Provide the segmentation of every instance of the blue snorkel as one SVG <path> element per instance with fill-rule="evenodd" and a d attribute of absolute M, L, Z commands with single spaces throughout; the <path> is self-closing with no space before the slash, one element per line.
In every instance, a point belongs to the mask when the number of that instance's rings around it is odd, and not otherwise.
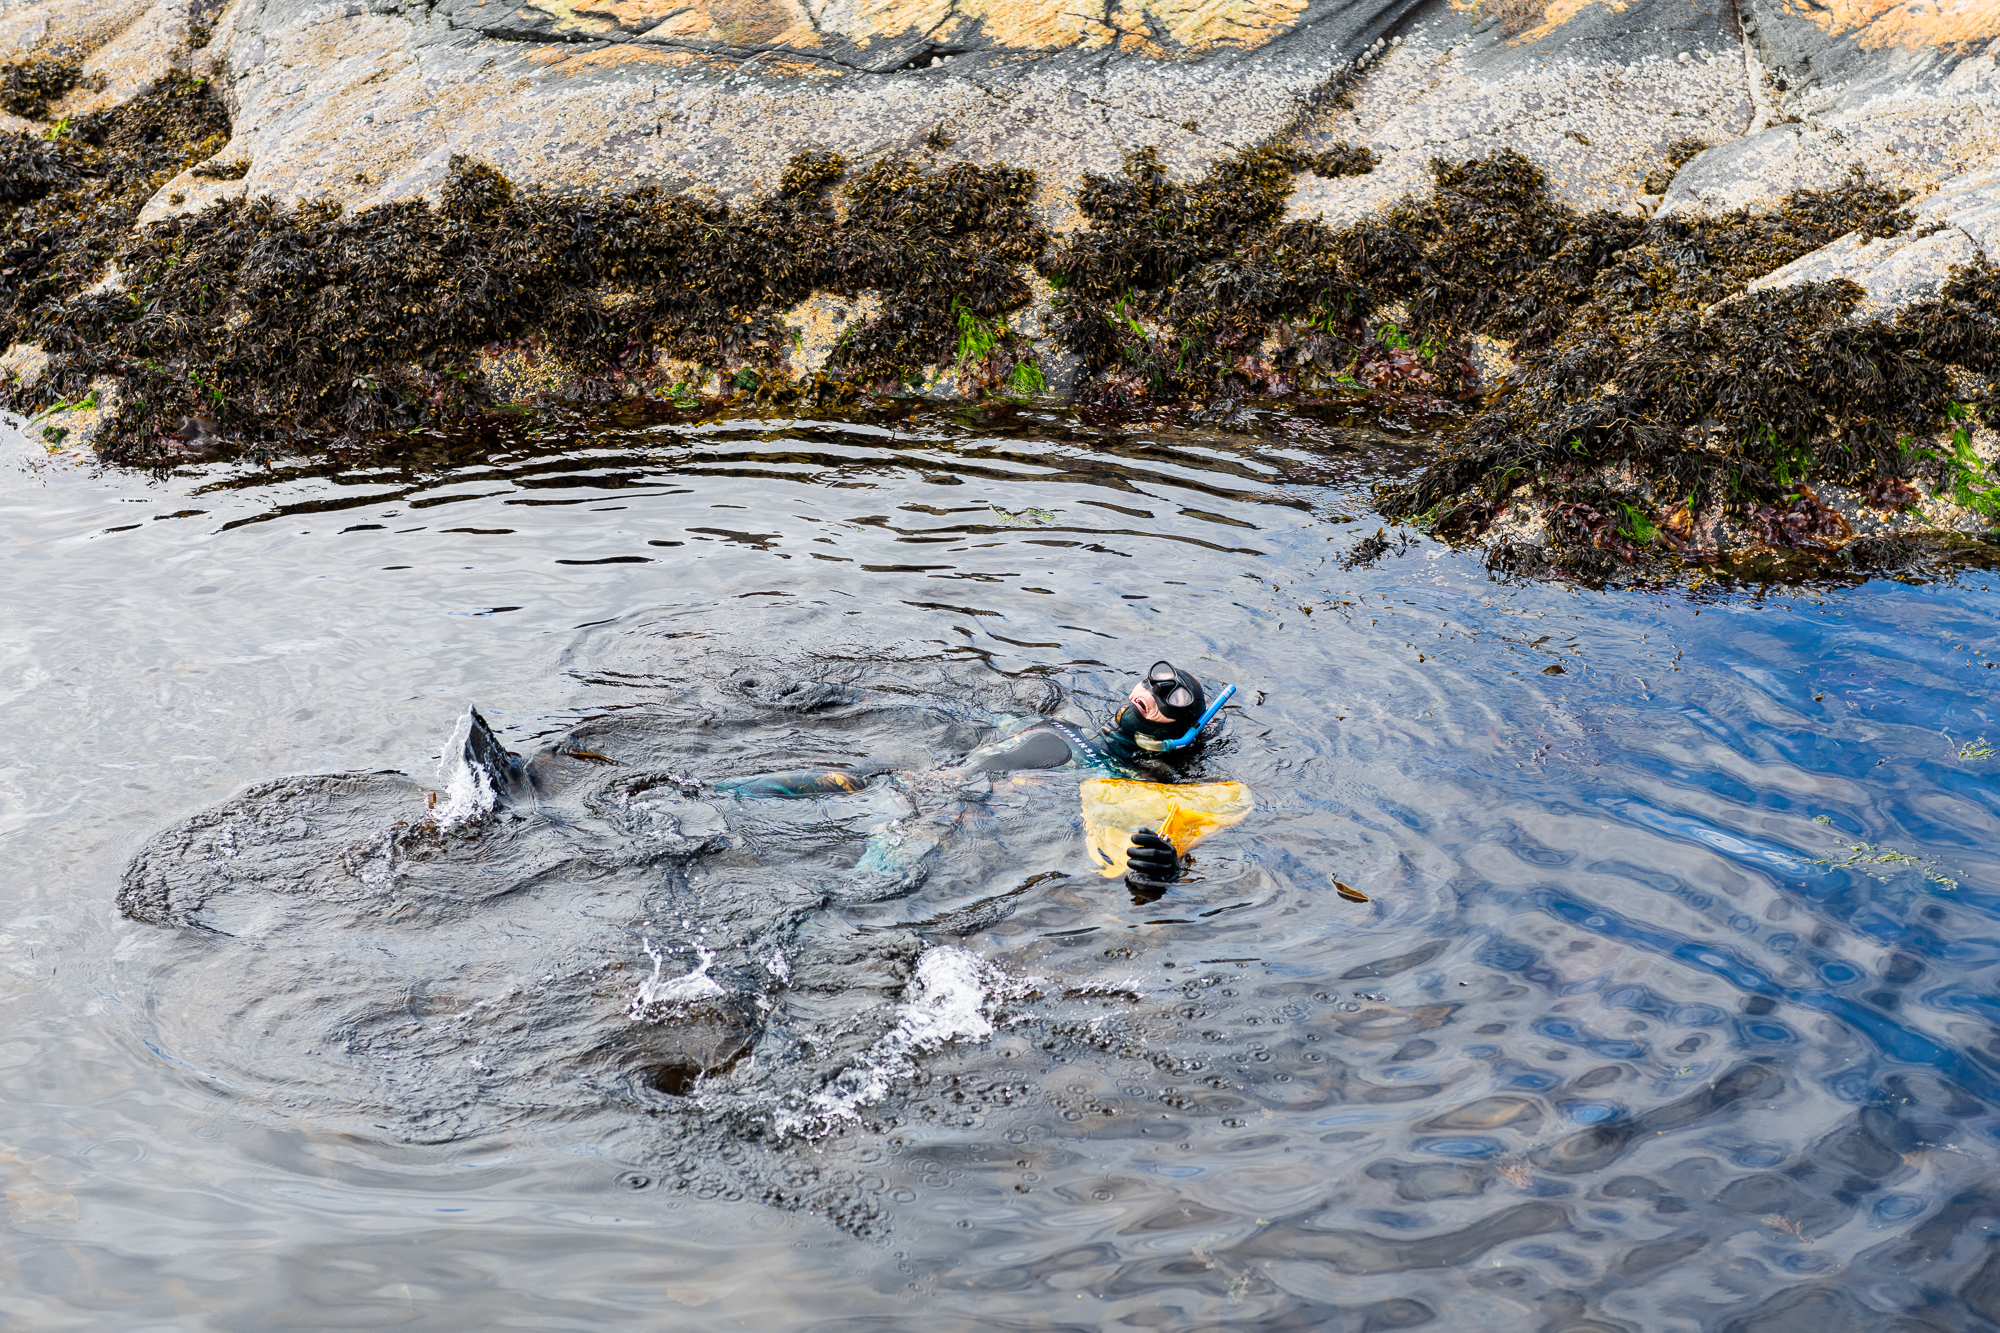
<path fill-rule="evenodd" d="M 1166 739 L 1158 739 L 1142 735 L 1135 735 L 1130 738 L 1141 748 L 1149 752 L 1159 753 L 1172 752 L 1192 744 L 1206 725 L 1215 717 L 1236 691 L 1235 685 L 1229 683 L 1188 731 L 1177 737 Z"/>

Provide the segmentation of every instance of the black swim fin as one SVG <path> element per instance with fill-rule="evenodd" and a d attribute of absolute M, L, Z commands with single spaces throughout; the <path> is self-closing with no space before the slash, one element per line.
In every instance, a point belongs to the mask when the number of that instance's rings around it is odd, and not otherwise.
<path fill-rule="evenodd" d="M 476 707 L 468 708 L 468 724 L 462 752 L 465 763 L 478 766 L 486 772 L 496 791 L 504 796 L 521 784 L 525 776 L 525 764 L 519 757 L 505 748 Z"/>
<path fill-rule="evenodd" d="M 447 827 L 483 818 L 497 805 L 534 800 L 533 784 L 524 761 L 506 749 L 476 707 L 469 707 L 458 723 L 440 758 L 438 771 L 445 795 L 436 817 L 439 824 Z"/>

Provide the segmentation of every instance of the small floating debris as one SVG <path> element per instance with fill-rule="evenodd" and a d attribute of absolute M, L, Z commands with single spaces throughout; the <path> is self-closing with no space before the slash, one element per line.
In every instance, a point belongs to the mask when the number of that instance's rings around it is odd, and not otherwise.
<path fill-rule="evenodd" d="M 1334 887 L 1339 896 L 1345 900 L 1356 903 L 1368 903 L 1373 900 L 1367 895 L 1342 882 L 1335 880 Z"/>
<path fill-rule="evenodd" d="M 578 749 L 565 749 L 558 752 L 565 756 L 596 763 L 602 765 L 618 766 L 620 761 L 594 751 Z"/>
<path fill-rule="evenodd" d="M 997 525 L 1011 527 L 1039 527 L 1055 523 L 1055 515 L 1050 511 L 1036 507 L 1027 507 L 1017 512 L 1010 512 L 997 505 L 989 505 Z"/>

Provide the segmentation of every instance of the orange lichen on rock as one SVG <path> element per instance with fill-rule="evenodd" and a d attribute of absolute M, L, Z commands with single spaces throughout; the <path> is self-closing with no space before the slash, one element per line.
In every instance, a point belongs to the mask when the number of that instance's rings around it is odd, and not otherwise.
<path fill-rule="evenodd" d="M 547 16 L 553 33 L 723 45 L 732 48 L 814 50 L 835 41 L 866 51 L 876 40 L 921 34 L 941 48 L 962 41 L 1027 51 L 1111 49 L 1150 56 L 1202 55 L 1224 47 L 1254 48 L 1291 29 L 1305 13 L 1306 0 L 1117 0 L 1100 10 L 1051 6 L 1039 0 L 833 0 L 813 16 L 799 0 L 698 0 L 690 5 L 669 0 L 538 0 L 525 12 Z"/>
<path fill-rule="evenodd" d="M 723 41 L 738 45 L 814 47 L 833 36 L 866 49 L 871 40 L 921 32 L 939 47 L 980 36 L 980 45 L 1025 50 L 1114 49 L 1160 56 L 1204 54 L 1223 47 L 1256 47 L 1291 29 L 1305 13 L 1306 0 L 1116 0 L 1107 7 L 1055 6 L 1040 0 L 834 0 L 818 11 L 816 24 L 794 0 L 767 5 L 758 0 L 709 0 L 679 9 L 663 0 L 623 0 L 613 6 L 623 22 L 626 11 L 652 10 L 669 17 L 647 37 Z M 541 9 L 576 14 L 578 23 L 596 21 L 608 8 L 595 0 L 544 0 Z"/>
<path fill-rule="evenodd" d="M 643 32 L 651 39 L 717 42 L 740 47 L 785 46 L 806 49 L 820 44 L 820 36 L 802 5 L 795 0 L 700 0 L 692 5 L 669 0 L 541 0 L 534 8 L 558 17 L 555 31 Z"/>
<path fill-rule="evenodd" d="M 1305 0 L 1121 0 L 1110 12 L 1110 23 L 1122 33 L 1137 36 L 1151 29 L 1161 30 L 1166 41 L 1179 53 L 1202 54 L 1224 47 L 1257 47 L 1289 30 L 1305 14 Z M 1027 10 L 1036 6 L 1017 3 L 1004 8 Z"/>
<path fill-rule="evenodd" d="M 1809 19 L 1830 34 L 1848 36 L 1865 49 L 1920 49 L 1977 43 L 2000 38 L 2000 5 L 1991 0 L 1811 0 L 1787 0 L 1790 13 Z"/>
<path fill-rule="evenodd" d="M 1543 6 L 1541 22 L 1521 33 L 1515 40 L 1523 42 L 1539 40 L 1590 9 L 1598 9 L 1611 14 L 1622 14 L 1629 6 L 1629 0 L 1551 0 Z"/>
<path fill-rule="evenodd" d="M 632 44 L 619 44 L 580 51 L 564 43 L 536 48 L 521 57 L 525 64 L 544 67 L 560 67 L 563 75 L 635 65 L 679 66 L 704 62 L 698 53 Z"/>
<path fill-rule="evenodd" d="M 2000 5 L 1991 0 L 1785 0 L 1788 13 L 1811 21 L 1829 35 L 1850 37 L 1863 48 L 1919 49 L 1966 45 L 2000 39 Z M 1599 9 L 1612 14 L 1625 13 L 1631 0 L 1451 0 L 1452 9 L 1479 17 L 1500 16 L 1514 41 L 1538 41 L 1590 9 Z"/>

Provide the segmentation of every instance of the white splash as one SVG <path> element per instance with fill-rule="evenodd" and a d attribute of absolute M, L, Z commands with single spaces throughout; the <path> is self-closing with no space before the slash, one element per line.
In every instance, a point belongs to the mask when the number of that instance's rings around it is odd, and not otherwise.
<path fill-rule="evenodd" d="M 690 972 L 670 979 L 663 977 L 664 958 L 647 937 L 642 946 L 654 964 L 652 976 L 639 984 L 628 1010 L 629 1016 L 644 1020 L 655 1007 L 685 1003 L 710 996 L 726 994 L 725 988 L 706 974 L 715 957 L 713 952 L 697 945 L 698 965 Z"/>
<path fill-rule="evenodd" d="M 469 708 L 460 718 L 440 757 L 436 772 L 443 790 L 443 798 L 432 817 L 437 827 L 447 829 L 485 818 L 494 808 L 498 798 L 489 776 L 482 767 L 467 762 L 466 751 L 474 715 Z"/>
<path fill-rule="evenodd" d="M 879 1101 L 890 1092 L 893 1082 L 915 1072 L 914 1058 L 954 1041 L 984 1042 L 995 1031 L 988 1010 L 994 1000 L 1021 989 L 998 970 L 964 949 L 945 946 L 928 949 L 920 958 L 896 1027 L 876 1042 L 857 1064 L 843 1071 L 799 1108 L 781 1108 L 773 1120 L 780 1133 L 819 1134 L 829 1131 L 836 1121 L 856 1118 L 860 1108 Z"/>

